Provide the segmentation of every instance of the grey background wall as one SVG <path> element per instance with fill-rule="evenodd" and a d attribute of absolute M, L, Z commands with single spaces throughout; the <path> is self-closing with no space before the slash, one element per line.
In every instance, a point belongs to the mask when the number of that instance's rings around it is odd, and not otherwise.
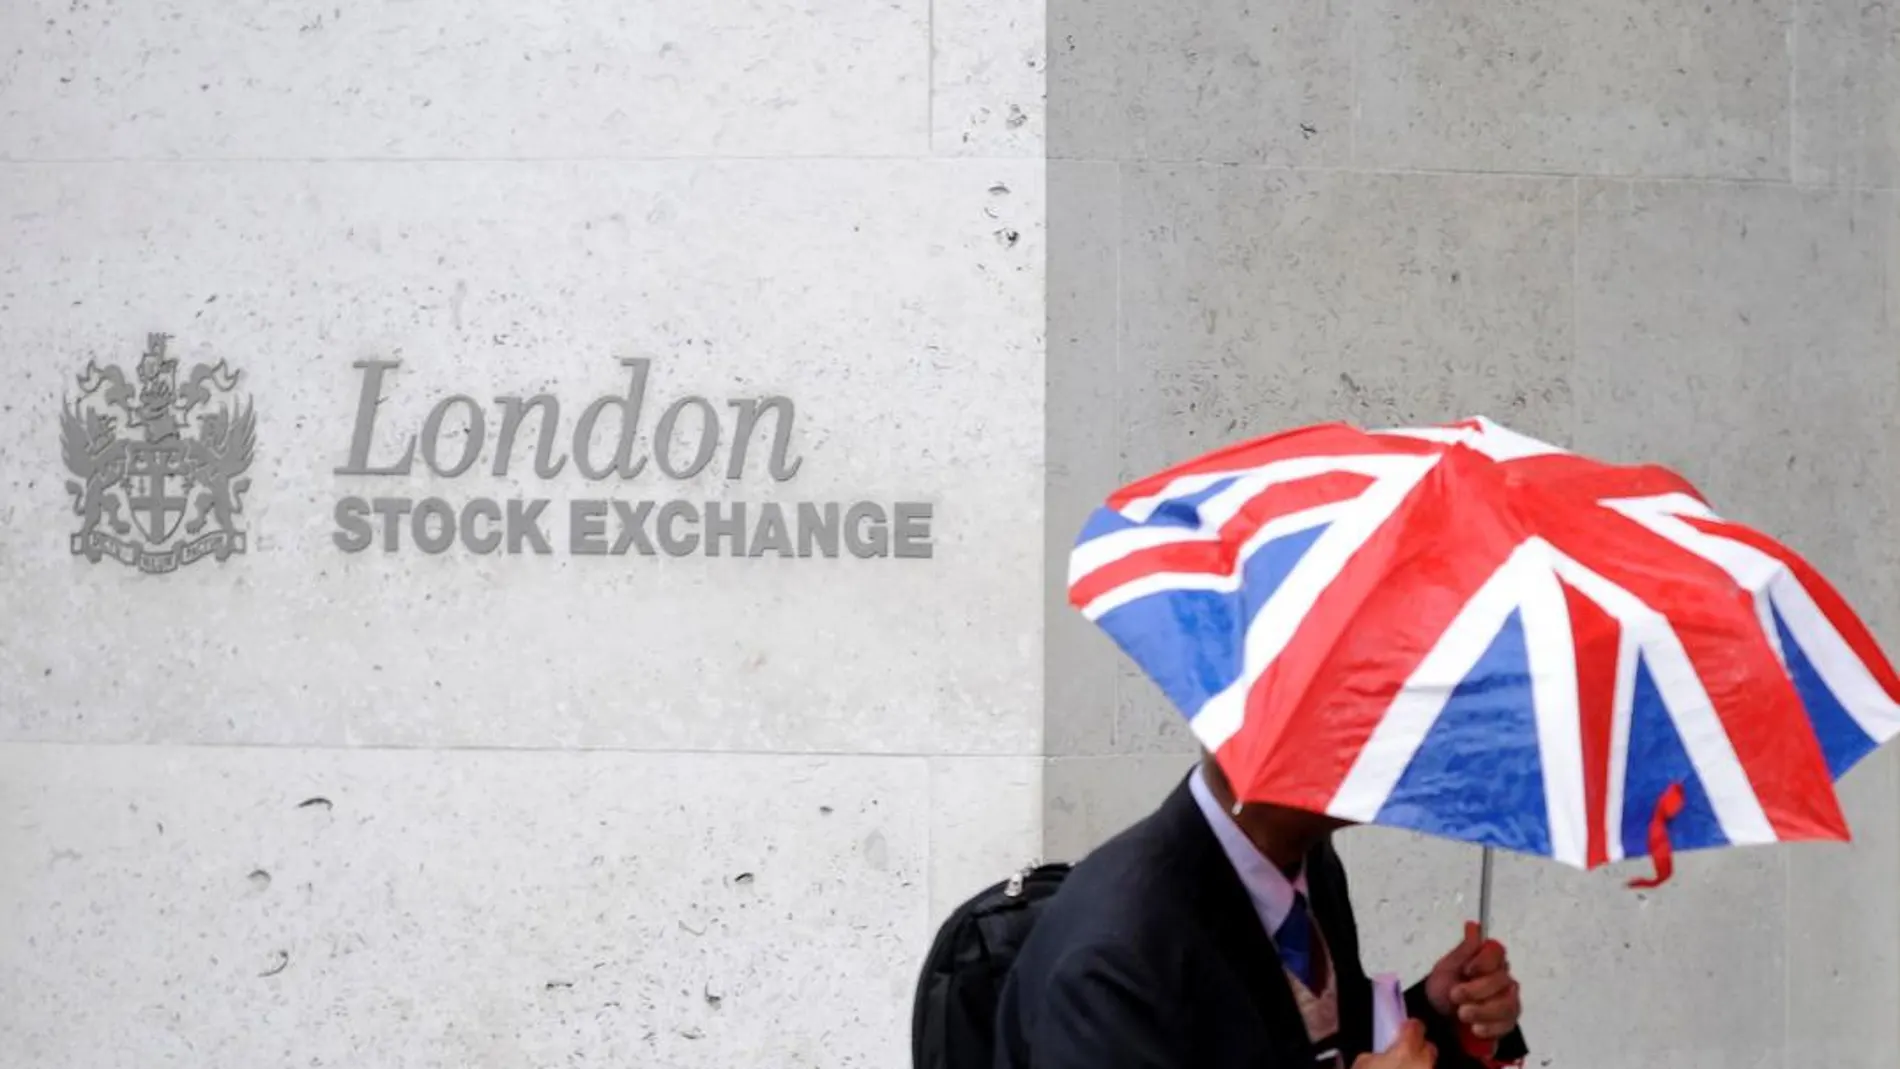
<path fill-rule="evenodd" d="M 1844 585 L 1890 644 L 1900 641 L 1894 520 L 1900 384 L 1894 183 L 1900 158 L 1900 24 L 1890 6 L 1826 0 L 1678 5 L 1609 0 L 1555 2 L 1153 3 L 1050 0 L 1048 556 L 1057 563 L 1101 488 L 1239 436 L 1327 418 L 1390 426 L 1480 414 L 1590 452 L 1670 463 L 1691 475 L 1721 508 L 1791 540 Z M 1892 754 L 1856 770 L 1843 789 L 1859 844 L 1687 858 L 1673 886 L 1639 897 L 1617 881 L 1511 861 L 1500 869 L 1498 924 L 1525 984 L 1537 1064 L 1573 1067 L 1893 1066 L 1900 1036 L 1900 911 L 1893 906 L 1900 819 Z M 1190 744 L 1153 689 L 1118 668 L 1112 649 L 1062 605 L 1060 567 L 1048 572 L 1046 838 L 1056 853 L 1077 852 L 1140 812 L 1180 776 Z M 1448 947 L 1475 906 L 1476 852 L 1381 831 L 1345 835 L 1371 965 L 1417 973 Z"/>
<path fill-rule="evenodd" d="M 1725 505 L 1810 549 L 1896 641 L 1894 215 L 1900 152 L 1900 23 L 1887 7 L 1825 0 L 1759 5 L 1052 2 L 705 3 L 101 5 L 20 0 L 0 7 L 0 471 L 0 1038 L 8 1067 L 902 1065 L 911 972 L 932 925 L 958 897 L 1032 854 L 1074 855 L 1145 809 L 1185 768 L 1186 736 L 1058 598 L 1062 562 L 1081 515 L 1117 481 L 1230 438 L 1323 417 L 1389 424 L 1483 413 L 1590 450 L 1678 463 Z M 1857 771 L 1845 790 L 1861 845 L 1688 859 L 1676 886 L 1642 899 L 1605 877 L 1507 865 L 1499 919 L 1531 991 L 1539 1060 L 1566 1067 L 1888 1065 L 1900 1040 L 1900 788 L 1890 756 Z M 258 411 L 244 556 L 156 576 L 75 557 L 58 416 L 90 360 L 132 368 L 148 331 L 169 331 L 184 362 L 228 360 Z M 467 475 L 345 476 L 362 360 L 395 360 L 372 445 L 387 459 L 441 397 L 555 394 L 567 416 L 625 385 L 631 357 L 653 360 L 643 450 L 664 402 L 784 395 L 797 401 L 797 476 L 773 481 L 759 447 L 744 478 L 589 480 L 492 470 L 493 440 Z M 575 556 L 340 549 L 332 509 L 345 495 L 553 500 L 926 501 L 935 509 L 931 560 Z M 1376 967 L 1422 968 L 1470 910 L 1475 859 L 1460 849 L 1367 831 L 1347 839 Z"/>
<path fill-rule="evenodd" d="M 1035 852 L 1040 769 L 1039 591 L 1044 226 L 1039 5 L 978 0 L 757 4 L 723 0 L 545 4 L 168 2 L 146 5 L 18 1 L 0 5 L 0 432 L 0 1062 L 10 1069 L 209 1067 L 893 1066 L 903 1063 L 914 965 L 935 918 L 959 895 Z M 133 370 L 148 331 L 167 331 L 182 362 L 228 360 L 258 412 L 245 555 L 156 576 L 75 557 L 58 416 L 90 360 Z M 716 463 L 696 479 L 536 477 L 531 421 L 507 477 L 492 476 L 497 396 L 553 393 L 568 430 L 590 399 L 628 389 L 620 357 L 653 360 L 639 456 L 673 398 L 787 396 L 796 402 L 796 477 L 774 482 L 763 445 L 736 483 Z M 557 528 L 580 498 L 738 502 L 919 501 L 935 506 L 930 560 L 574 556 Z M 343 497 L 549 498 L 550 554 L 339 550 L 331 511 Z M 346 476 L 362 360 L 395 360 L 378 414 L 374 461 L 391 462 L 439 398 L 464 393 L 488 408 L 489 443 L 466 475 Z M 455 413 L 443 449 L 453 464 L 468 417 Z"/>

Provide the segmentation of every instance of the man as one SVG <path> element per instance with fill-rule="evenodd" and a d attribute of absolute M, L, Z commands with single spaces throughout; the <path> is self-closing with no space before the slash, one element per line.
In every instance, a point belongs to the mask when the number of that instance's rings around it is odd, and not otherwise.
<path fill-rule="evenodd" d="M 1404 997 L 1410 1022 L 1386 1054 L 1372 1055 L 1372 987 L 1362 967 L 1345 876 L 1329 838 L 1343 821 L 1273 806 L 1239 806 L 1214 760 L 1206 759 L 1155 813 L 1107 843 L 1076 867 L 1020 951 L 998 1008 L 996 1067 L 1010 1069 L 1479 1069 L 1484 1063 L 1462 1052 L 1458 1021 L 1495 1046 L 1492 1059 L 1504 1063 L 1523 1057 L 1518 990 L 1499 943 L 1478 941 L 1476 928 Z"/>

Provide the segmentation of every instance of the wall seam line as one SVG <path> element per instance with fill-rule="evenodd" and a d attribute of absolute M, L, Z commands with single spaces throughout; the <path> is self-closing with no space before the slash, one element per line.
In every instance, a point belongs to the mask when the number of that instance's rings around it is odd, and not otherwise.
<path fill-rule="evenodd" d="M 165 741 L 113 739 L 94 740 L 0 739 L 0 750 L 8 747 L 54 749 L 103 749 L 165 751 L 199 750 L 212 751 L 272 751 L 345 754 L 432 754 L 590 756 L 655 757 L 781 758 L 827 760 L 864 758 L 880 760 L 985 759 L 1003 760 L 1043 756 L 1039 748 L 1017 751 L 908 750 L 904 751 L 725 749 L 708 747 L 660 748 L 549 745 L 529 746 L 455 744 L 345 744 L 310 742 Z"/>
<path fill-rule="evenodd" d="M 1790 0 L 1786 44 L 1789 61 L 1789 72 L 1787 98 L 1788 144 L 1787 154 L 1788 182 L 1797 186 L 1801 185 L 1798 167 L 1800 137 L 1798 76 L 1799 56 L 1799 26 L 1802 0 Z"/>
<path fill-rule="evenodd" d="M 936 0 L 928 0 L 926 7 L 926 55 L 925 78 L 926 98 L 924 139 L 927 156 L 937 156 L 935 109 L 935 58 L 936 54 L 935 17 Z"/>
<path fill-rule="evenodd" d="M 1115 240 L 1114 263 L 1114 329 L 1113 368 L 1115 427 L 1126 428 L 1128 416 L 1125 401 L 1123 348 L 1125 327 L 1123 262 L 1126 239 L 1126 215 L 1124 169 L 1122 162 L 1112 163 L 1114 179 L 1114 230 Z M 1122 706 L 1122 674 L 1118 660 L 1111 678 L 1110 695 L 1112 707 L 1109 711 L 1109 743 L 1111 751 L 1120 751 L 1120 714 Z M 1117 435 L 1116 480 L 1118 484 L 1127 477 L 1127 442 L 1125 436 Z"/>

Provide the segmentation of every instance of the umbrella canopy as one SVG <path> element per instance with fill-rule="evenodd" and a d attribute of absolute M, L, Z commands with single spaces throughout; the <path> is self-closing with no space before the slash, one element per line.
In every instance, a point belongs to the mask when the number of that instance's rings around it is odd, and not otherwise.
<path fill-rule="evenodd" d="M 1587 459 L 1480 418 L 1438 427 L 1369 432 L 1333 423 L 1245 442 L 1141 480 L 1117 492 L 1089 521 L 1071 555 L 1070 600 L 1119 644 L 1181 711 L 1244 801 L 1283 805 L 1546 857 L 1583 868 L 1682 849 L 1849 836 L 1832 781 L 1900 729 L 1900 679 L 1845 601 L 1811 566 L 1770 537 L 1717 516 L 1687 480 L 1657 466 L 1620 467 Z"/>

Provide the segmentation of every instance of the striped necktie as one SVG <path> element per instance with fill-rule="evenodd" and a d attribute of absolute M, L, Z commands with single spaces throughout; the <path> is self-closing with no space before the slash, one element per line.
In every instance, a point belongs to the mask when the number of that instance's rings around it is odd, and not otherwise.
<path fill-rule="evenodd" d="M 1306 897 L 1303 893 L 1296 891 L 1292 907 L 1274 935 L 1274 941 L 1283 965 L 1311 991 L 1317 993 L 1319 989 L 1318 962 L 1315 950 L 1314 925 Z"/>

